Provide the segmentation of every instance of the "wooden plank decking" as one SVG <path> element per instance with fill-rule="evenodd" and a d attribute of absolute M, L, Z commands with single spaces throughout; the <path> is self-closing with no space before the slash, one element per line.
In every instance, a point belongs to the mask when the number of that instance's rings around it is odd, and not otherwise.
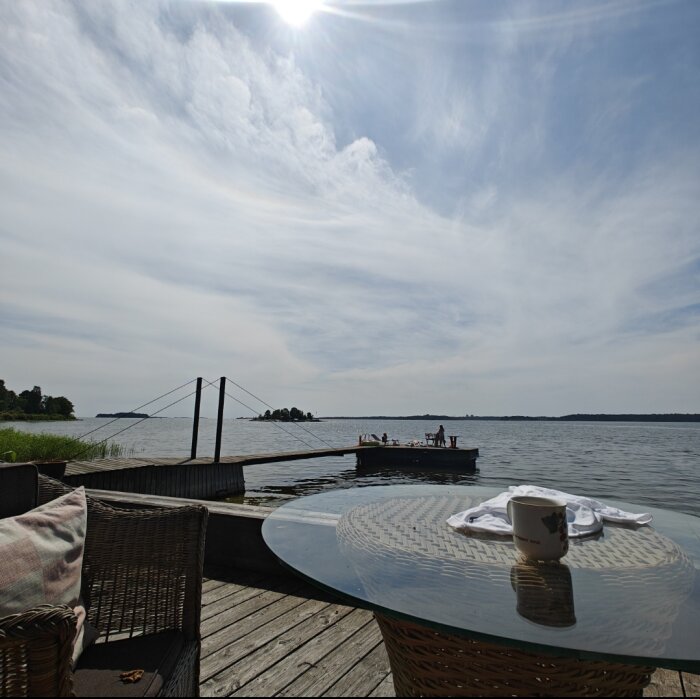
<path fill-rule="evenodd" d="M 337 696 L 386 697 L 395 696 L 388 660 L 377 625 L 370 612 L 345 605 L 305 583 L 291 578 L 276 578 L 246 571 L 220 574 L 206 580 L 203 586 L 201 684 L 201 696 Z M 700 697 L 700 676 L 658 669 L 644 696 Z"/>
<path fill-rule="evenodd" d="M 201 683 L 201 696 L 394 696 L 388 660 L 377 625 L 370 612 L 344 605 L 301 581 L 242 572 L 225 580 L 207 579 L 203 588 Z"/>
<path fill-rule="evenodd" d="M 210 457 L 192 459 L 182 458 L 108 458 L 85 461 L 75 460 L 67 462 L 63 476 L 47 473 L 75 487 L 82 485 L 88 488 L 189 498 L 213 499 L 245 492 L 243 467 L 276 462 L 357 454 L 358 466 L 373 468 L 382 464 L 408 468 L 429 461 L 435 461 L 434 465 L 451 470 L 457 468 L 469 470 L 474 467 L 478 449 L 447 449 L 363 446 L 358 445 L 341 448 L 314 449 L 298 451 L 223 456 L 217 461 Z"/>
<path fill-rule="evenodd" d="M 125 457 L 121 458 L 111 458 L 68 461 L 66 468 L 66 476 L 73 476 L 101 472 L 140 468 L 149 466 L 210 465 L 214 463 L 214 459 L 210 457 L 202 457 L 194 459 L 173 457 Z M 221 456 L 218 463 L 229 464 L 249 465 L 314 458 L 355 454 L 361 450 L 376 449 L 376 447 L 351 446 L 343 448 L 314 449 L 299 451 L 277 452 L 228 456 Z"/>
<path fill-rule="evenodd" d="M 377 447 L 354 447 L 231 456 L 223 456 L 216 462 L 211 458 L 188 459 L 184 458 L 111 458 L 68 462 L 62 480 L 73 487 L 83 485 L 87 488 L 200 499 L 213 499 L 230 495 L 243 493 L 245 489 L 243 467 L 264 463 L 353 454 L 359 450 Z"/>

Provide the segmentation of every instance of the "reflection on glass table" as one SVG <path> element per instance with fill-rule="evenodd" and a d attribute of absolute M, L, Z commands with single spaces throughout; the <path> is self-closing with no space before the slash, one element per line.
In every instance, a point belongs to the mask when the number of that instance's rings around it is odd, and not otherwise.
<path fill-rule="evenodd" d="M 700 518 L 609 501 L 627 511 L 652 511 L 652 526 L 630 527 L 607 524 L 601 536 L 572 541 L 568 555 L 557 563 L 532 563 L 520 559 L 510 537 L 464 535 L 445 524 L 448 517 L 496 495 L 497 489 L 465 486 L 408 485 L 344 489 L 301 498 L 276 509 L 263 524 L 263 535 L 268 546 L 286 566 L 313 583 L 375 612 L 390 658 L 397 694 L 415 696 L 531 694 L 562 696 L 595 692 L 605 695 L 627 695 L 641 692 L 655 666 L 700 673 L 700 592 L 695 572 L 700 565 Z"/>

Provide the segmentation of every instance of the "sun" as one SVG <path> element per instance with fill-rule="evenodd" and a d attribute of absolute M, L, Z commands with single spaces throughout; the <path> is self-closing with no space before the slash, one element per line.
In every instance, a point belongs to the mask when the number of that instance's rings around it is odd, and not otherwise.
<path fill-rule="evenodd" d="M 283 20 L 294 27 L 301 27 L 322 4 L 322 0 L 272 0 L 272 4 L 275 8 Z"/>

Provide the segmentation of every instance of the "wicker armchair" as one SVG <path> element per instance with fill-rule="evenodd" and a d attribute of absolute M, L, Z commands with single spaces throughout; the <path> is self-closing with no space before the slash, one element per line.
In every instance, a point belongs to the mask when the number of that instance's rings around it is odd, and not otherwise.
<path fill-rule="evenodd" d="M 88 521 L 82 572 L 82 593 L 87 611 L 87 621 L 101 633 L 98 642 L 84 651 L 73 671 L 70 667 L 71 646 L 75 630 L 75 616 L 68 607 L 40 607 L 0 620 L 0 692 L 4 696 L 98 696 L 199 696 L 199 680 L 201 590 L 205 535 L 208 510 L 200 506 L 135 510 L 119 509 L 88 497 Z M 39 505 L 70 491 L 65 485 L 44 476 L 39 476 Z M 119 675 L 137 669 L 145 670 L 139 682 L 124 683 Z"/>

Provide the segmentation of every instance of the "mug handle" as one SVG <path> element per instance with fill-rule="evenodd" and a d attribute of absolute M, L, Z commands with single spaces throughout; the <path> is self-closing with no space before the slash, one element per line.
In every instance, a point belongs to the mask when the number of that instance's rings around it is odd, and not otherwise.
<path fill-rule="evenodd" d="M 512 499 L 507 500 L 506 508 L 508 519 L 510 520 L 511 526 L 513 521 L 512 516 Z"/>

